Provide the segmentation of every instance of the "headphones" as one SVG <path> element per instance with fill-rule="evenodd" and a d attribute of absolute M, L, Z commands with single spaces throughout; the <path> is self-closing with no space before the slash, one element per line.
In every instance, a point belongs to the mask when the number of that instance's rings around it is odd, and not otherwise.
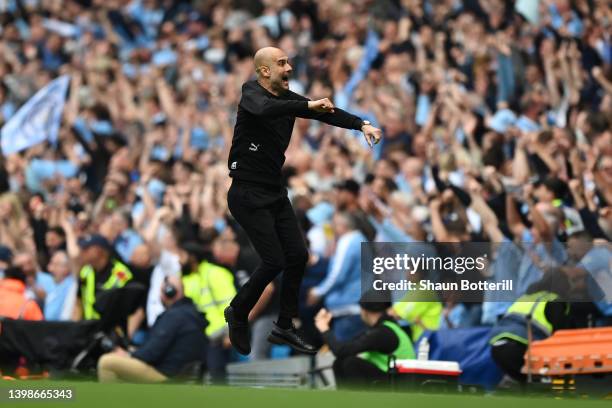
<path fill-rule="evenodd" d="M 172 299 L 176 296 L 178 292 L 175 286 L 171 284 L 168 280 L 168 279 L 167 275 L 164 279 L 163 289 L 163 293 L 167 298 Z"/>

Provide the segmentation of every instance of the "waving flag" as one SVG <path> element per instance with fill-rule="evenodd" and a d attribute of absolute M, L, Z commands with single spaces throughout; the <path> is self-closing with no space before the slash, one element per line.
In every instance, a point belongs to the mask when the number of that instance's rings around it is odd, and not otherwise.
<path fill-rule="evenodd" d="M 46 140 L 53 142 L 57 140 L 64 105 L 69 82 L 69 75 L 64 75 L 51 82 L 41 89 L 22 106 L 9 120 L 3 127 L 0 133 L 2 153 L 6 155 L 21 151 Z"/>

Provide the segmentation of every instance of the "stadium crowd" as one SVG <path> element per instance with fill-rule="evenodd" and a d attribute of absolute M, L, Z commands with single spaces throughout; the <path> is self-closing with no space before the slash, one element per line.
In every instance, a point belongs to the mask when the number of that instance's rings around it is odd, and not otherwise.
<path fill-rule="evenodd" d="M 208 318 L 209 357 L 220 371 L 232 357 L 222 311 L 259 262 L 246 237 L 228 213 L 226 196 L 230 183 L 227 160 L 241 85 L 253 76 L 252 53 L 270 44 L 285 50 L 293 67 L 290 89 L 313 99 L 327 98 L 383 129 L 383 141 L 371 150 L 357 133 L 298 118 L 286 156 L 284 179 L 310 248 L 310 259 L 303 283 L 301 327 L 316 338 L 315 315 L 322 304 L 333 316 L 331 328 L 339 341 L 352 339 L 365 327 L 359 315 L 361 242 L 426 242 L 432 252 L 438 242 L 495 242 L 490 280 L 514 279 L 517 299 L 549 273 L 591 296 L 589 282 L 610 273 L 612 219 L 612 4 L 604 0 L 379 0 L 256 0 L 192 0 L 0 0 L 0 124 L 4 124 L 35 91 L 62 74 L 71 78 L 57 143 L 42 143 L 0 160 L 0 315 L 51 320 L 97 318 L 93 305 L 97 292 L 134 281 L 148 288 L 147 301 L 129 318 L 128 336 L 140 345 L 164 308 L 159 294 L 166 276 L 183 276 L 184 292 Z M 398 302 L 390 313 L 412 325 L 413 341 L 425 330 L 494 325 L 510 305 L 483 294 L 479 302 L 461 302 L 448 298 L 433 302 Z M 277 289 L 273 282 L 249 317 L 253 335 L 252 359 L 270 358 L 270 346 L 265 339 L 278 310 Z M 594 303 L 581 302 L 575 325 L 610 324 L 611 304 L 593 296 Z"/>

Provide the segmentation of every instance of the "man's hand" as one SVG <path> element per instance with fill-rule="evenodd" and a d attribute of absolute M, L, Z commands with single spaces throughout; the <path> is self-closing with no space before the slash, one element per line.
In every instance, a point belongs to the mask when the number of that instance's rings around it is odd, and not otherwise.
<path fill-rule="evenodd" d="M 27 286 L 31 288 L 31 289 L 34 293 L 37 299 L 44 300 L 46 297 L 46 291 L 36 283 L 36 280 L 34 276 L 30 276 L 26 277 L 26 282 Z"/>
<path fill-rule="evenodd" d="M 382 135 L 382 131 L 379 129 L 371 125 L 364 125 L 361 129 L 367 142 L 370 147 L 373 147 L 373 144 L 378 144 L 381 139 Z"/>
<path fill-rule="evenodd" d="M 324 98 L 319 100 L 313 101 L 308 101 L 308 108 L 317 112 L 326 113 L 333 113 L 334 111 L 334 106 L 332 102 L 327 98 Z"/>
<path fill-rule="evenodd" d="M 175 217 L 175 215 L 173 211 L 170 207 L 166 206 L 163 206 L 156 210 L 155 215 L 160 222 L 165 223 L 169 223 L 173 221 Z"/>
<path fill-rule="evenodd" d="M 327 332 L 330 328 L 330 323 L 332 319 L 332 314 L 324 308 L 322 308 L 317 314 L 314 319 L 316 328 L 322 333 Z"/>
<path fill-rule="evenodd" d="M 472 195 L 478 196 L 482 196 L 483 191 L 482 186 L 476 179 L 472 178 L 471 178 L 467 180 L 467 188 L 468 192 Z"/>
<path fill-rule="evenodd" d="M 429 203 L 430 210 L 435 212 L 439 212 L 442 202 L 440 198 L 436 197 L 437 198 L 433 198 Z"/>

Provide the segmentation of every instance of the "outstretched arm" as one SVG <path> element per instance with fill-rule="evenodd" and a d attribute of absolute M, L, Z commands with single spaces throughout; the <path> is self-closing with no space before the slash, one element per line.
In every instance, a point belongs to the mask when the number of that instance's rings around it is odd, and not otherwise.
<path fill-rule="evenodd" d="M 362 119 L 335 106 L 327 97 L 316 101 L 312 101 L 305 97 L 296 93 L 289 91 L 290 97 L 297 102 L 306 102 L 309 109 L 296 113 L 296 116 L 303 118 L 318 120 L 331 125 L 348 129 L 360 130 L 362 125 Z"/>
<path fill-rule="evenodd" d="M 239 105 L 248 112 L 256 116 L 275 116 L 290 115 L 307 118 L 314 118 L 313 114 L 334 113 L 334 106 L 328 98 L 324 98 L 316 101 L 312 101 L 300 95 L 291 92 L 293 99 L 285 99 L 275 98 L 257 84 L 252 83 L 245 83 L 242 88 L 242 97 Z"/>
<path fill-rule="evenodd" d="M 310 101 L 306 98 L 300 95 L 293 93 L 295 97 L 308 101 L 310 108 L 311 104 L 314 108 L 303 114 L 298 115 L 299 117 L 318 120 L 331 125 L 347 129 L 361 130 L 369 146 L 371 147 L 379 142 L 382 136 L 381 130 L 369 124 L 364 124 L 361 118 L 348 112 L 334 106 L 327 98 L 316 101 Z"/>
<path fill-rule="evenodd" d="M 248 112 L 256 116 L 273 116 L 292 115 L 298 117 L 318 120 L 331 125 L 348 129 L 362 130 L 369 145 L 372 146 L 372 141 L 377 144 L 381 137 L 381 131 L 378 129 L 368 124 L 365 126 L 360 118 L 334 106 L 328 98 L 312 101 L 305 97 L 289 91 L 294 99 L 284 99 L 274 98 L 256 84 L 251 82 L 243 85 L 240 106 Z"/>
<path fill-rule="evenodd" d="M 334 107 L 332 112 L 323 112 L 309 111 L 303 115 L 298 115 L 303 118 L 314 119 L 335 126 L 347 129 L 361 130 L 362 123 L 362 119 L 339 108 Z"/>

